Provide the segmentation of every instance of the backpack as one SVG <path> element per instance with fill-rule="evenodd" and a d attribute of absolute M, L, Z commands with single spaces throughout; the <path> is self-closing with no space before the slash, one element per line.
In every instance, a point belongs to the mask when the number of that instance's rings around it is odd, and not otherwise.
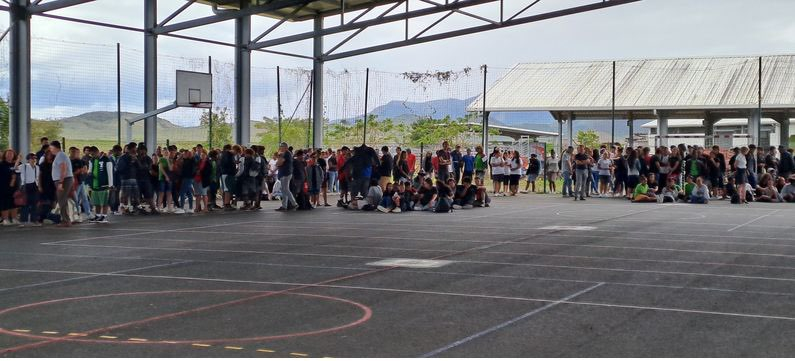
<path fill-rule="evenodd" d="M 261 162 L 259 163 L 256 162 L 256 159 L 251 159 L 250 161 L 248 160 L 245 161 L 245 165 L 247 168 L 247 175 L 252 178 L 255 178 L 259 176 L 261 168 Z"/>

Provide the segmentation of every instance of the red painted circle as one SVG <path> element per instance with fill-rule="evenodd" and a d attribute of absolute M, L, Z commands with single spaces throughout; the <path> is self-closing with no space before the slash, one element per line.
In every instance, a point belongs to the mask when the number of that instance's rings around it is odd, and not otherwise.
<path fill-rule="evenodd" d="M 328 300 L 351 305 L 361 310 L 362 316 L 353 322 L 333 327 L 311 331 L 267 336 L 259 336 L 242 338 L 191 340 L 157 340 L 151 341 L 106 340 L 71 337 L 58 337 L 38 335 L 13 331 L 0 327 L 0 334 L 49 341 L 120 344 L 175 344 L 255 342 L 325 334 L 358 326 L 368 321 L 372 316 L 372 311 L 369 307 L 354 301 L 335 297 L 302 293 L 283 292 L 279 295 L 291 295 Z M 229 290 L 171 290 L 169 291 L 134 292 L 86 296 L 45 301 L 8 308 L 0 311 L 0 317 L 18 311 L 43 306 L 68 302 L 113 297 L 150 295 L 179 294 L 218 293 L 266 294 L 273 291 Z"/>

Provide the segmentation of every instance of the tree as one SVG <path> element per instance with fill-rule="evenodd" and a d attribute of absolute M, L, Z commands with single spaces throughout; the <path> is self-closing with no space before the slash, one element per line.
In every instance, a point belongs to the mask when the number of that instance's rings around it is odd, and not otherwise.
<path fill-rule="evenodd" d="M 232 143 L 232 125 L 227 122 L 228 116 L 229 116 L 227 107 L 223 108 L 218 108 L 212 115 L 212 131 L 210 134 L 209 130 L 210 120 L 209 111 L 203 112 L 200 119 L 200 126 L 208 128 L 208 146 L 215 147 L 222 147 L 223 145 Z"/>
<path fill-rule="evenodd" d="M 33 120 L 31 123 L 31 144 L 30 149 L 37 152 L 40 148 L 39 139 L 46 137 L 52 140 L 57 140 L 62 137 L 63 125 L 60 121 L 47 121 Z"/>
<path fill-rule="evenodd" d="M 0 98 L 0 149 L 5 149 L 9 147 L 9 110 L 8 105 L 5 99 Z"/>
<path fill-rule="evenodd" d="M 600 147 L 600 141 L 599 143 L 600 138 L 598 134 L 595 130 L 590 129 L 588 130 L 578 130 L 576 137 L 578 143 L 592 149 Z"/>
<path fill-rule="evenodd" d="M 281 129 L 281 141 L 286 142 L 290 145 L 303 148 L 310 140 L 307 133 L 310 123 L 308 119 L 295 119 L 289 118 L 282 120 Z M 276 150 L 280 141 L 279 134 L 279 126 L 278 121 L 266 118 L 263 122 L 258 122 L 255 126 L 261 135 L 260 140 L 260 144 L 265 147 L 266 154 Z"/>

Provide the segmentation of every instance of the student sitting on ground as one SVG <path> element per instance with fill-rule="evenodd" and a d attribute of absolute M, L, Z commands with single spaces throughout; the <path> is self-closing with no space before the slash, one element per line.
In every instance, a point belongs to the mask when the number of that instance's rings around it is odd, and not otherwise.
<path fill-rule="evenodd" d="M 454 182 L 448 182 L 448 184 L 455 189 L 453 207 L 455 209 L 470 209 L 474 207 L 477 196 L 478 187 L 472 184 L 470 177 L 464 177 L 461 185 L 456 186 Z"/>
<path fill-rule="evenodd" d="M 482 179 L 476 176 L 474 185 L 480 185 L 477 186 L 476 199 L 473 205 L 476 207 L 490 207 L 491 198 L 489 196 L 486 187 L 478 184 L 482 184 Z"/>
<path fill-rule="evenodd" d="M 444 213 L 452 211 L 453 197 L 453 192 L 455 188 L 448 186 L 445 182 L 441 180 L 437 180 L 436 186 L 438 194 L 436 204 L 433 211 L 439 213 Z"/>
<path fill-rule="evenodd" d="M 399 201 L 396 201 L 396 206 L 403 212 L 413 210 L 413 199 L 416 192 L 415 191 L 410 182 L 404 182 L 399 185 L 397 194 Z"/>
<path fill-rule="evenodd" d="M 417 194 L 419 198 L 414 208 L 415 211 L 432 211 L 435 206 L 438 197 L 438 193 L 437 189 L 433 186 L 433 182 L 429 177 L 423 180 L 422 187 L 418 190 Z"/>
<path fill-rule="evenodd" d="M 702 176 L 695 179 L 696 181 L 695 186 L 690 194 L 690 203 L 697 204 L 709 204 L 709 189 L 703 182 Z"/>
<path fill-rule="evenodd" d="M 639 181 L 641 182 L 635 188 L 633 195 L 633 202 L 656 202 L 656 197 L 650 189 L 645 176 L 640 176 Z"/>
<path fill-rule="evenodd" d="M 782 199 L 786 202 L 795 202 L 795 176 L 791 176 L 788 181 L 789 181 L 789 183 L 783 187 L 780 194 L 781 194 Z"/>
<path fill-rule="evenodd" d="M 766 173 L 761 176 L 756 192 L 757 196 L 756 201 L 761 202 L 775 203 L 784 202 L 780 195 L 772 180 L 774 180 L 769 173 Z"/>
<path fill-rule="evenodd" d="M 394 213 L 400 213 L 400 209 L 396 207 L 395 197 L 397 194 L 396 187 L 391 183 L 387 183 L 385 191 L 383 192 L 383 196 L 381 202 L 377 208 L 378 211 L 385 213 L 389 213 L 395 211 L 396 208 L 398 210 Z"/>
<path fill-rule="evenodd" d="M 668 183 L 666 187 L 662 190 L 661 195 L 661 199 L 662 203 L 675 203 L 679 199 L 684 199 L 684 194 L 681 190 L 681 188 L 677 185 L 673 179 L 668 179 Z"/>

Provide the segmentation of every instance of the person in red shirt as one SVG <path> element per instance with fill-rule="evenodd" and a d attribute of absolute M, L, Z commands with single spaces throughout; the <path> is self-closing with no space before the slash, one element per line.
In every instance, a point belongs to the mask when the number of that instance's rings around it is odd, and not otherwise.
<path fill-rule="evenodd" d="M 348 175 L 349 171 L 344 168 L 345 164 L 347 160 L 350 156 L 350 150 L 347 146 L 343 146 L 337 153 L 337 164 L 339 184 L 340 199 L 337 206 L 342 206 L 348 203 L 348 194 L 349 188 Z"/>
<path fill-rule="evenodd" d="M 414 178 L 416 163 L 416 156 L 412 153 L 411 149 L 406 149 L 407 155 L 407 159 L 406 159 L 408 164 L 410 177 L 412 179 Z"/>

